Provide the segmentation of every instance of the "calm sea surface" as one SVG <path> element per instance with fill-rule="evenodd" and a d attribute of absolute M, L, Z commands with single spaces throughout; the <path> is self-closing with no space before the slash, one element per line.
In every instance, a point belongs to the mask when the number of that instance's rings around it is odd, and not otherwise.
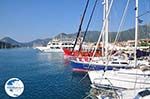
<path fill-rule="evenodd" d="M 0 52 L 0 99 L 82 99 L 87 95 L 85 94 L 89 91 L 90 83 L 88 77 L 83 80 L 79 82 L 82 78 L 84 75 L 73 73 L 72 74 L 71 67 L 66 59 L 64 61 L 63 54 L 53 53 L 41 53 L 36 51 L 36 50 L 28 48 L 19 48 L 17 49 L 1 49 Z M 11 78 L 18 78 L 23 81 L 25 87 L 24 91 L 22 95 L 16 98 L 12 98 L 7 95 L 4 88 L 5 82 Z"/>

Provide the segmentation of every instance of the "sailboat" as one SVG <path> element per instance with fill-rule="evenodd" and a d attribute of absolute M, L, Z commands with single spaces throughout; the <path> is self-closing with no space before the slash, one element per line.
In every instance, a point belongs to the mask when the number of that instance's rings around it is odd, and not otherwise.
<path fill-rule="evenodd" d="M 91 89 L 96 89 L 98 93 L 102 92 L 102 89 L 105 90 L 105 91 L 107 94 L 103 94 L 102 96 L 102 93 L 97 95 L 98 98 L 101 99 L 100 97 L 104 96 L 108 97 L 108 94 L 110 94 L 112 92 L 114 94 L 118 93 L 119 97 L 125 97 L 120 99 L 134 99 L 138 93 L 142 92 L 143 91 L 148 90 L 148 93 L 142 93 L 145 94 L 143 97 L 150 94 L 150 69 L 143 70 L 138 68 L 136 69 L 120 69 L 115 71 L 115 70 L 110 71 L 106 71 L 105 73 L 102 71 L 90 71 L 88 72 L 90 79 L 92 83 L 91 87 L 93 88 Z M 140 98 L 135 98 L 136 99 L 142 99 Z M 145 99 L 149 99 L 150 97 L 148 98 Z"/>
<path fill-rule="evenodd" d="M 105 52 L 102 48 L 102 52 L 104 53 L 103 57 L 94 57 L 94 54 L 92 58 L 88 58 L 82 59 L 76 58 L 75 60 L 71 60 L 71 62 L 70 62 L 72 66 L 74 72 L 75 71 L 84 71 L 86 72 L 90 70 L 92 71 L 95 70 L 105 70 L 122 69 L 120 68 L 128 69 L 132 68 L 136 65 L 136 66 L 141 65 L 149 65 L 149 62 L 144 60 L 138 60 L 136 58 L 136 53 L 137 45 L 137 41 L 135 45 L 136 45 L 134 53 L 134 59 L 137 60 L 136 63 L 135 62 L 134 60 L 130 60 L 127 56 L 126 54 L 122 54 L 122 53 L 117 55 L 116 57 L 116 55 L 112 55 L 110 52 L 110 55 L 108 50 L 111 50 L 112 53 L 112 49 L 109 49 L 108 46 L 108 18 L 110 11 L 111 7 L 109 7 L 109 4 L 107 0 L 106 0 L 104 4 L 104 13 L 105 11 L 103 26 L 102 31 L 98 41 L 97 44 L 97 46 L 100 41 L 101 37 L 102 34 L 103 36 L 104 42 L 103 42 L 105 46 L 101 47 L 106 49 L 105 50 Z M 95 49 L 97 49 L 96 47 Z"/>
<path fill-rule="evenodd" d="M 94 95 L 99 99 L 105 99 L 106 97 L 110 99 L 118 97 L 116 98 L 121 99 L 150 99 L 150 65 L 144 66 L 135 66 L 137 65 L 136 52 L 137 45 L 138 27 L 138 0 L 136 0 L 136 7 L 135 13 L 136 11 L 135 28 L 135 50 L 134 56 L 135 54 L 134 61 L 134 68 L 130 69 L 120 69 L 108 71 L 90 71 L 88 72 L 90 80 L 91 80 L 92 84 L 91 86 L 95 89 L 97 94 Z"/>

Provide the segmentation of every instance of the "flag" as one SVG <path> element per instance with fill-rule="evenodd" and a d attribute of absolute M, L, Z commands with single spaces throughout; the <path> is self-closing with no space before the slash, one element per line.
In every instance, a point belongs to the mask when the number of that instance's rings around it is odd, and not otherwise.
<path fill-rule="evenodd" d="M 138 22 L 141 23 L 144 21 L 140 19 L 139 20 L 138 18 Z"/>

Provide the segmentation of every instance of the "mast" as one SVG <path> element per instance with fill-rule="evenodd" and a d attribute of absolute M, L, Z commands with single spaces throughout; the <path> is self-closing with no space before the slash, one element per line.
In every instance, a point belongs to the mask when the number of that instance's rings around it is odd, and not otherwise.
<path fill-rule="evenodd" d="M 87 0 L 85 8 L 83 12 L 83 15 L 82 15 L 80 23 L 77 34 L 76 39 L 74 44 L 73 49 L 71 53 L 74 51 L 76 45 L 78 40 L 81 33 L 82 26 L 85 16 L 89 3 L 89 0 Z"/>
<path fill-rule="evenodd" d="M 106 16 L 108 12 L 109 6 L 109 0 L 105 0 L 105 17 L 106 21 L 105 28 L 105 34 L 104 32 L 105 36 L 105 57 L 109 56 L 108 55 L 108 28 L 109 30 L 108 23 L 108 17 Z"/>
<path fill-rule="evenodd" d="M 135 21 L 135 44 L 134 53 L 134 57 L 135 65 L 133 66 L 136 66 L 137 62 L 136 52 L 137 48 L 138 40 L 137 42 L 138 38 L 138 0 L 136 0 L 135 4 L 136 2 L 135 7 L 135 18 L 136 16 Z"/>
<path fill-rule="evenodd" d="M 79 51 L 81 51 L 82 47 L 84 41 L 89 28 L 91 22 L 93 17 L 93 15 L 95 11 L 98 0 L 95 0 L 95 2 L 90 16 L 88 22 L 86 29 L 84 33 L 83 38 L 81 41 L 79 48 Z"/>
<path fill-rule="evenodd" d="M 103 32 L 102 37 L 102 56 L 104 56 L 104 52 L 105 42 L 105 34 L 104 36 L 105 32 Z M 104 22 L 106 14 L 105 13 L 105 8 L 106 4 L 105 0 L 104 0 L 102 4 L 103 4 L 103 25 L 105 21 Z"/>
<path fill-rule="evenodd" d="M 109 0 L 104 0 L 102 4 L 103 4 L 103 25 L 105 21 L 104 31 L 102 35 L 102 56 L 103 56 L 107 57 L 108 55 L 108 19 L 107 15 L 109 7 Z M 104 51 L 104 49 L 105 49 L 105 50 Z"/>

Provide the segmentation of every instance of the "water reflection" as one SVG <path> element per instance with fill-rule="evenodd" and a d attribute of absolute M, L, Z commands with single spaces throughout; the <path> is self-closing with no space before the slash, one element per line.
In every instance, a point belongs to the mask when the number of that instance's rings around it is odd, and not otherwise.
<path fill-rule="evenodd" d="M 63 53 L 38 53 L 38 59 L 41 60 L 45 61 L 46 60 L 50 62 L 55 61 L 57 61 L 55 60 L 59 61 L 63 60 Z"/>

